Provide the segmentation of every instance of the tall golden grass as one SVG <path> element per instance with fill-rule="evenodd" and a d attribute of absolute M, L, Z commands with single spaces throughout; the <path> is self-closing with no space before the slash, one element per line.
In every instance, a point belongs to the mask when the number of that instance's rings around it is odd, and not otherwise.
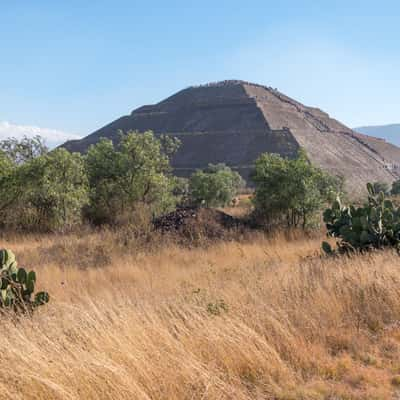
<path fill-rule="evenodd" d="M 340 259 L 319 257 L 320 238 L 268 238 L 258 235 L 245 242 L 220 242 L 206 248 L 182 248 L 170 242 L 153 249 L 119 245 L 110 232 L 84 235 L 54 236 L 16 236 L 0 240 L 0 246 L 13 249 L 21 263 L 37 270 L 39 284 L 50 292 L 52 300 L 32 317 L 19 320 L 3 317 L 0 322 L 0 399 L 275 399 L 394 399 L 400 379 L 400 280 L 398 255 L 390 252 Z"/>

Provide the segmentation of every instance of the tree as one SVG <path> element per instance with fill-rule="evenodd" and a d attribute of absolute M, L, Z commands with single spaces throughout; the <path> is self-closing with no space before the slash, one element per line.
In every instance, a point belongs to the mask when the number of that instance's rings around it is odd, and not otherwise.
<path fill-rule="evenodd" d="M 168 210 L 175 205 L 175 200 L 173 195 L 174 181 L 171 175 L 170 158 L 179 146 L 179 140 L 162 136 L 158 138 L 150 131 L 141 134 L 131 131 L 125 134 L 121 132 L 119 145 L 115 146 L 112 141 L 105 139 L 90 147 L 86 159 L 86 168 L 89 182 L 90 198 L 89 216 L 95 223 L 114 223 L 120 218 L 130 214 L 139 203 L 149 206 L 153 214 L 159 214 Z"/>
<path fill-rule="evenodd" d="M 4 213 L 9 205 L 9 204 L 13 202 L 16 197 L 14 182 L 12 178 L 12 174 L 15 167 L 13 163 L 6 153 L 0 150 L 0 218 L 1 220 L 0 225 L 4 225 Z"/>
<path fill-rule="evenodd" d="M 60 148 L 53 151 L 45 156 L 39 157 L 33 160 L 22 167 L 22 173 L 26 180 L 30 180 L 29 190 L 27 194 L 27 200 L 34 210 L 36 215 L 38 225 L 51 230 L 62 230 L 69 229 L 73 226 L 81 223 L 81 215 L 82 207 L 88 203 L 87 179 L 85 174 L 83 157 L 78 153 L 71 153 L 64 149 Z"/>
<path fill-rule="evenodd" d="M 189 180 L 188 178 L 182 177 L 174 177 L 174 185 L 173 194 L 176 198 L 177 202 L 180 206 L 185 206 L 186 204 L 187 206 L 190 201 Z"/>
<path fill-rule="evenodd" d="M 285 222 L 288 227 L 294 227 L 301 226 L 305 228 L 315 222 L 315 218 L 326 202 L 330 201 L 334 195 L 341 190 L 343 183 L 339 178 L 332 177 L 310 163 L 305 152 L 300 150 L 296 159 L 287 159 L 275 154 L 263 154 L 256 160 L 254 172 L 252 178 L 256 186 L 254 201 L 256 213 L 270 225 Z"/>
<path fill-rule="evenodd" d="M 3 196 L 9 200 L 3 204 L 3 214 L 5 222 L 10 226 L 43 230 L 65 230 L 81 222 L 81 212 L 88 199 L 87 192 L 87 184 L 82 156 L 78 153 L 71 154 L 66 149 L 58 149 L 48 154 L 40 156 L 15 167 L 5 184 L 0 189 L 0 199 Z M 8 194 L 11 188 L 12 196 Z"/>
<path fill-rule="evenodd" d="M 12 161 L 6 154 L 6 153 L 0 150 L 0 188 L 2 187 L 1 186 L 6 184 L 8 180 L 10 175 L 15 168 L 15 164 Z M 0 210 L 1 208 L 1 197 L 0 199 Z"/>
<path fill-rule="evenodd" d="M 13 166 L 13 164 L 11 160 L 4 151 L 0 150 L 0 179 L 8 174 L 11 169 Z"/>
<path fill-rule="evenodd" d="M 10 207 L 16 204 L 16 201 L 21 198 L 25 182 L 21 182 L 18 175 L 19 171 L 19 166 L 49 152 L 43 140 L 39 135 L 32 138 L 25 136 L 22 139 L 10 138 L 0 141 L 0 218 L 2 218 L 2 225 L 4 225 L 5 219 L 11 215 L 8 212 Z"/>
<path fill-rule="evenodd" d="M 15 138 L 10 138 L 0 141 L 0 150 L 6 154 L 15 164 L 19 165 L 40 156 L 47 154 L 48 150 L 43 138 L 37 135 L 32 138 L 25 136 L 19 140 Z"/>
<path fill-rule="evenodd" d="M 200 170 L 192 174 L 189 183 L 189 189 L 191 201 L 196 205 L 203 205 L 207 207 L 221 207 L 229 204 L 237 193 L 239 189 L 244 186 L 244 181 L 238 173 L 232 170 L 224 164 L 216 164 L 218 165 L 209 164 L 208 168 L 204 170 Z"/>

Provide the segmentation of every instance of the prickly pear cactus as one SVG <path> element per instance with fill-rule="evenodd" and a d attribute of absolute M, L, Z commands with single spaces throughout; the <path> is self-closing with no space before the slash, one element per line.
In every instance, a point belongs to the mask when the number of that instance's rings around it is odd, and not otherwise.
<path fill-rule="evenodd" d="M 368 184 L 368 201 L 363 207 L 347 206 L 342 205 L 339 198 L 334 202 L 331 208 L 327 209 L 324 213 L 324 220 L 330 237 L 334 237 L 338 239 L 337 244 L 338 252 L 345 253 L 353 251 L 365 251 L 373 249 L 381 249 L 387 247 L 393 247 L 400 251 L 400 208 L 396 208 L 390 200 L 386 198 L 383 192 L 376 193 L 372 184 Z M 326 254 L 333 254 L 334 250 L 326 241 L 321 245 Z"/>
<path fill-rule="evenodd" d="M 0 251 L 0 308 L 8 308 L 17 311 L 29 312 L 34 310 L 38 306 L 45 304 L 49 301 L 49 294 L 46 292 L 37 292 L 35 295 L 36 273 L 33 271 L 28 272 L 23 268 L 19 268 L 14 254 L 12 251 L 4 249 Z"/>

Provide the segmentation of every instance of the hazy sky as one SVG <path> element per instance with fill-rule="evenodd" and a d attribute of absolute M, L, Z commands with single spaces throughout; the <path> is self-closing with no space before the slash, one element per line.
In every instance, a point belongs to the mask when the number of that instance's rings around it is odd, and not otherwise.
<path fill-rule="evenodd" d="M 242 79 L 272 86 L 308 105 L 318 106 L 350 126 L 400 122 L 400 1 L 314 1 L 256 0 L 252 1 L 220 0 L 185 1 L 83 0 L 56 1 L 52 0 L 0 0 L 0 139 L 9 133 L 25 131 L 40 133 L 59 140 L 89 133 L 140 105 L 154 103 L 189 85 L 227 79 Z"/>

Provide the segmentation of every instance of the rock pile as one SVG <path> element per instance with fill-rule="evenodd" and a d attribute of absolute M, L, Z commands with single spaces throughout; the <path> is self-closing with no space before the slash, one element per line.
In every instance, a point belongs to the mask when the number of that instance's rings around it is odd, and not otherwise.
<path fill-rule="evenodd" d="M 158 218 L 153 221 L 155 229 L 163 233 L 170 233 L 175 234 L 182 238 L 193 240 L 200 239 L 206 239 L 229 238 L 240 230 L 242 226 L 242 222 L 238 219 L 231 216 L 221 211 L 212 209 L 187 207 L 182 208 Z"/>

